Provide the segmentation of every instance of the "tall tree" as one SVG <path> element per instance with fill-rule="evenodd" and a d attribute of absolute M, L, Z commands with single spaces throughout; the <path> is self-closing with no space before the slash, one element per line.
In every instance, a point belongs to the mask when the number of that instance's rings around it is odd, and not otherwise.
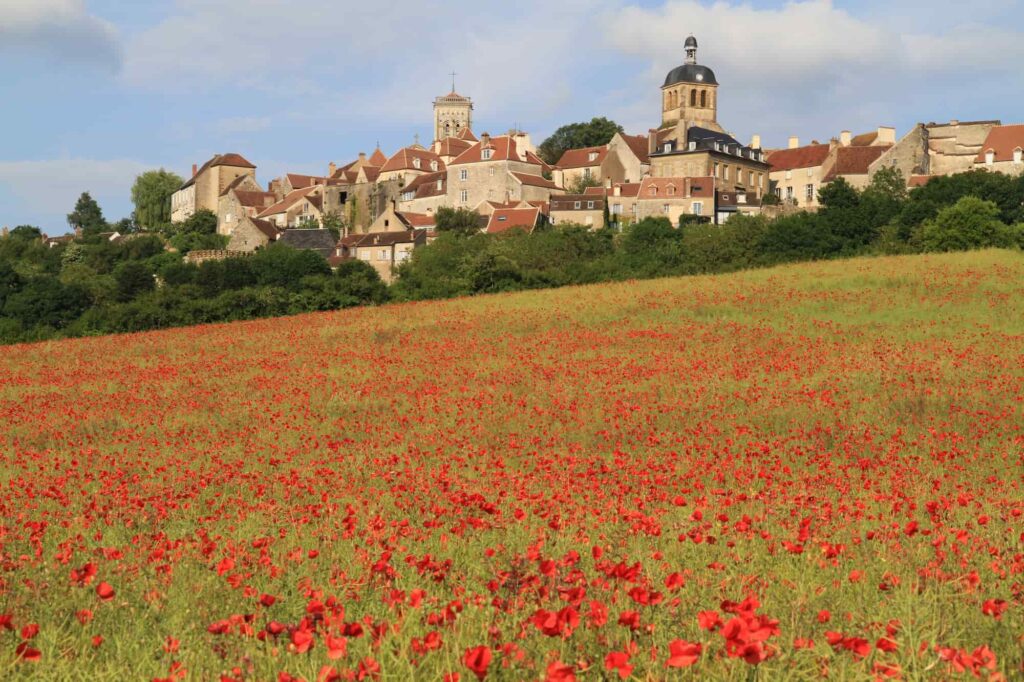
<path fill-rule="evenodd" d="M 182 185 L 183 181 L 181 177 L 164 169 L 147 171 L 137 177 L 131 191 L 131 196 L 135 209 L 135 220 L 138 226 L 145 230 L 152 230 L 169 223 L 171 218 L 171 195 Z"/>
<path fill-rule="evenodd" d="M 539 155 L 549 164 L 556 164 L 564 152 L 571 149 L 576 149 L 607 144 L 617 133 L 623 132 L 623 128 L 615 122 L 604 117 L 595 117 L 589 122 L 581 122 L 564 125 L 558 129 L 538 147 Z"/>
<path fill-rule="evenodd" d="M 73 212 L 67 215 L 67 221 L 70 227 L 76 230 L 80 229 L 85 234 L 105 231 L 109 227 L 103 216 L 101 208 L 88 192 L 83 192 L 77 201 Z"/>

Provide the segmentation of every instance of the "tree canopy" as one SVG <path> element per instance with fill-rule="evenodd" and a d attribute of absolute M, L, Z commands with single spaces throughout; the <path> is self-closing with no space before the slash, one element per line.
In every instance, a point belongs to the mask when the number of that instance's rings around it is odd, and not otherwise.
<path fill-rule="evenodd" d="M 80 229 L 85 234 L 102 232 L 108 229 L 108 225 L 98 204 L 88 192 L 83 192 L 75 204 L 74 211 L 67 215 L 67 221 L 70 227 L 76 230 Z"/>
<path fill-rule="evenodd" d="M 181 177 L 162 168 L 143 173 L 137 177 L 131 191 L 131 196 L 135 209 L 135 223 L 144 230 L 153 230 L 169 223 L 171 219 L 171 196 L 183 184 Z"/>
<path fill-rule="evenodd" d="M 605 145 L 613 138 L 615 134 L 623 132 L 623 128 L 615 122 L 604 117 L 595 117 L 589 122 L 581 122 L 564 125 L 555 131 L 551 136 L 544 140 L 538 148 L 538 152 L 542 159 L 549 164 L 556 164 L 566 150 Z"/>

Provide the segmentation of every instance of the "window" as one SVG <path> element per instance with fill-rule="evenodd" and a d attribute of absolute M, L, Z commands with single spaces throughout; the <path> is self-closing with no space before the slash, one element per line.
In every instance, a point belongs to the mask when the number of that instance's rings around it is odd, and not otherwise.
<path fill-rule="evenodd" d="M 595 161 L 599 155 L 595 152 L 590 152 L 588 156 L 588 160 L 591 162 Z"/>
<path fill-rule="evenodd" d="M 668 204 L 664 204 L 663 207 L 663 213 L 668 214 L 670 210 L 670 205 Z"/>
<path fill-rule="evenodd" d="M 1013 163 L 1017 164 L 1021 164 L 1024 159 L 1022 156 L 1024 156 L 1024 150 L 1019 147 L 1014 150 L 1013 155 Z"/>
<path fill-rule="evenodd" d="M 468 190 L 462 190 L 460 194 L 460 200 L 463 204 L 464 203 L 468 202 Z"/>
<path fill-rule="evenodd" d="M 405 192 L 403 195 L 403 200 L 405 201 L 409 201 L 413 200 L 414 196 L 414 192 Z"/>
<path fill-rule="evenodd" d="M 748 185 L 753 185 L 754 183 L 754 175 L 753 171 L 748 171 Z"/>
<path fill-rule="evenodd" d="M 494 177 L 495 173 L 495 169 L 496 168 L 493 167 L 489 168 L 489 175 L 490 177 Z"/>
<path fill-rule="evenodd" d="M 693 202 L 692 207 L 692 215 L 702 215 L 703 211 L 703 206 L 702 202 Z"/>
<path fill-rule="evenodd" d="M 402 262 L 408 260 L 410 253 L 409 251 L 398 251 L 395 255 L 396 262 Z"/>
<path fill-rule="evenodd" d="M 651 196 L 656 196 L 657 194 L 657 187 L 652 185 L 649 190 L 650 197 Z"/>
<path fill-rule="evenodd" d="M 368 261 L 371 260 L 372 254 L 369 249 L 360 249 L 358 256 L 360 260 Z"/>
<path fill-rule="evenodd" d="M 461 169 L 460 172 L 460 181 L 467 181 L 468 179 L 468 170 L 466 169 Z"/>
<path fill-rule="evenodd" d="M 775 187 L 774 192 L 774 193 L 777 197 L 781 199 L 782 197 L 782 189 L 779 187 Z"/>
<path fill-rule="evenodd" d="M 574 204 L 574 209 L 578 209 L 577 210 L 581 208 L 581 202 L 579 201 L 575 201 Z"/>
<path fill-rule="evenodd" d="M 690 106 L 696 106 L 697 102 L 697 93 L 696 89 L 692 89 L 690 95 Z"/>
<path fill-rule="evenodd" d="M 490 160 L 492 157 L 493 150 L 489 149 L 484 149 L 482 153 L 482 156 L 483 160 Z"/>
<path fill-rule="evenodd" d="M 706 107 L 707 105 L 707 91 L 702 89 L 700 99 L 701 100 L 700 105 L 702 107 Z"/>
<path fill-rule="evenodd" d="M 587 205 L 588 210 L 593 210 L 594 208 L 594 201 L 589 201 L 588 200 Z"/>
<path fill-rule="evenodd" d="M 436 189 L 438 190 L 442 190 L 443 188 L 443 180 L 439 179 L 436 184 Z"/>
<path fill-rule="evenodd" d="M 386 261 L 390 260 L 390 251 L 387 249 L 382 249 L 379 251 L 379 255 L 378 259 L 381 261 Z"/>
<path fill-rule="evenodd" d="M 811 177 L 813 174 L 813 168 L 810 168 L 810 167 L 806 169 L 806 173 L 807 177 Z"/>
<path fill-rule="evenodd" d="M 414 158 L 413 161 L 413 167 L 417 169 L 421 169 L 421 160 L 418 158 Z"/>
<path fill-rule="evenodd" d="M 621 215 L 623 211 L 622 210 L 622 204 L 613 204 L 611 207 L 611 213 L 614 215 Z"/>
<path fill-rule="evenodd" d="M 787 170 L 785 175 L 785 179 L 788 180 L 792 179 L 792 170 Z"/>
<path fill-rule="evenodd" d="M 591 178 L 592 174 L 591 169 L 589 168 L 584 168 L 583 174 L 585 179 L 589 180 Z"/>
<path fill-rule="evenodd" d="M 728 181 L 730 176 L 730 170 L 728 165 L 724 165 L 723 168 L 723 176 L 724 180 Z"/>
<path fill-rule="evenodd" d="M 746 204 L 747 202 L 747 197 L 746 193 L 739 193 L 736 197 L 738 205 L 739 204 Z"/>
<path fill-rule="evenodd" d="M 230 223 L 233 221 L 233 214 L 231 213 L 227 213 L 225 217 L 225 222 Z"/>
<path fill-rule="evenodd" d="M 437 171 L 438 167 L 438 164 L 436 160 L 432 160 L 430 166 L 432 171 Z"/>
<path fill-rule="evenodd" d="M 788 186 L 786 189 L 786 198 L 791 201 L 794 197 L 794 190 L 792 186 Z"/>
<path fill-rule="evenodd" d="M 809 202 L 813 201 L 814 197 L 814 184 L 807 184 L 805 188 L 805 199 Z"/>
<path fill-rule="evenodd" d="M 675 187 L 672 183 L 667 186 L 667 193 L 670 197 L 671 196 L 675 195 Z"/>
<path fill-rule="evenodd" d="M 718 177 L 719 173 L 719 164 L 718 162 L 714 162 L 713 167 L 713 176 Z"/>
<path fill-rule="evenodd" d="M 689 150 L 692 151 L 696 150 L 697 146 L 697 145 L 696 141 L 690 141 L 689 144 Z"/>
<path fill-rule="evenodd" d="M 994 165 L 994 160 L 995 154 L 993 150 L 986 151 L 985 162 L 988 165 Z"/>

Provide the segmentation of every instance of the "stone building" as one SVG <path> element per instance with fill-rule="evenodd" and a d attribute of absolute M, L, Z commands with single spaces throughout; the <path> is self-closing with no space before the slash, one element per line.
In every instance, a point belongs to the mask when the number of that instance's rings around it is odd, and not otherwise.
<path fill-rule="evenodd" d="M 381 168 L 375 181 L 382 182 L 394 179 L 398 181 L 401 187 L 405 186 L 415 178 L 423 174 L 440 172 L 445 170 L 445 164 L 435 152 L 426 149 L 417 144 L 401 149 L 389 158 Z"/>
<path fill-rule="evenodd" d="M 690 35 L 683 44 L 686 56 L 684 64 L 673 69 L 667 76 L 662 87 L 662 122 L 661 129 L 676 129 L 676 139 L 681 141 L 685 139 L 685 132 L 689 127 L 696 126 L 721 133 L 726 132 L 717 122 L 717 91 L 719 86 L 714 73 L 710 68 L 697 63 L 698 42 L 694 36 Z"/>
<path fill-rule="evenodd" d="M 434 213 L 437 209 L 449 203 L 447 188 L 448 176 L 447 170 L 438 172 L 421 175 L 413 179 L 406 187 L 402 188 L 398 204 L 399 210 L 430 214 Z"/>
<path fill-rule="evenodd" d="M 639 194 L 641 183 L 614 183 L 611 187 L 589 188 L 586 192 L 586 196 L 599 196 L 605 199 L 608 206 L 609 217 L 612 222 L 621 225 L 628 224 L 636 221 L 637 215 L 637 209 L 636 205 Z"/>
<path fill-rule="evenodd" d="M 260 212 L 257 217 L 270 222 L 280 229 L 298 227 L 304 224 L 312 223 L 319 224 L 323 216 L 323 204 L 320 192 L 321 186 L 315 185 L 310 187 L 297 189 L 290 192 L 281 200 Z"/>
<path fill-rule="evenodd" d="M 205 209 L 217 213 L 219 198 L 226 188 L 240 176 L 249 175 L 255 180 L 256 166 L 237 153 L 216 154 L 199 168 L 194 165 L 192 175 L 171 197 L 172 208 L 171 217 L 172 222 L 182 222 L 192 216 L 196 211 Z"/>
<path fill-rule="evenodd" d="M 230 235 L 230 239 L 226 248 L 233 252 L 251 252 L 263 247 L 278 238 L 280 231 L 272 222 L 251 217 L 244 214 L 233 226 Z"/>
<path fill-rule="evenodd" d="M 806 146 L 792 146 L 787 149 L 775 150 L 768 153 L 766 158 L 770 166 L 769 174 L 772 190 L 783 201 L 790 205 L 813 209 L 818 208 L 818 192 L 821 187 L 824 175 L 823 167 L 832 147 L 828 144 L 812 143 Z M 791 138 L 790 145 L 798 145 L 796 138 Z"/>
<path fill-rule="evenodd" d="M 650 217 L 665 217 L 674 225 L 678 225 L 680 216 L 685 215 L 702 216 L 712 220 L 716 215 L 715 204 L 716 178 L 712 176 L 706 177 L 648 177 L 641 182 L 636 201 L 636 214 L 638 221 Z"/>
<path fill-rule="evenodd" d="M 553 176 L 553 182 L 564 188 L 574 187 L 584 182 L 588 183 L 603 184 L 602 165 L 608 154 L 609 149 L 608 145 L 566 150 L 556 164 Z"/>
<path fill-rule="evenodd" d="M 871 165 L 868 174 L 872 175 L 882 168 L 889 167 L 899 169 L 908 182 L 912 176 L 931 176 L 948 175 L 971 170 L 992 129 L 1000 125 L 999 120 L 964 122 L 955 119 L 947 123 L 920 123 L 875 161 Z"/>
<path fill-rule="evenodd" d="M 448 205 L 457 208 L 473 208 L 485 201 L 504 203 L 523 201 L 547 201 L 553 193 L 561 190 L 554 182 L 543 177 L 543 164 L 532 152 L 519 150 L 514 137 L 506 135 L 491 138 L 486 132 L 478 142 L 461 154 L 449 164 L 447 184 Z"/>
<path fill-rule="evenodd" d="M 343 258 L 352 258 L 360 260 L 372 266 L 386 283 L 390 283 L 394 278 L 395 268 L 410 258 L 414 249 L 427 244 L 427 230 L 395 230 L 386 232 L 376 232 L 358 235 L 352 235 L 343 239 L 337 248 L 337 255 Z"/>
<path fill-rule="evenodd" d="M 436 98 L 433 105 L 434 115 L 434 140 L 438 141 L 451 137 L 458 137 L 466 131 L 472 131 L 472 119 L 473 105 L 471 99 L 455 93 L 454 81 L 452 91 L 447 95 Z"/>
<path fill-rule="evenodd" d="M 984 169 L 1016 176 L 1024 174 L 1024 125 L 1005 125 L 992 128 L 975 160 L 975 168 Z"/>
<path fill-rule="evenodd" d="M 649 140 L 647 135 L 628 135 L 617 132 L 607 146 L 608 151 L 601 165 L 600 176 L 606 185 L 625 183 L 637 183 L 650 172 Z"/>
<path fill-rule="evenodd" d="M 563 225 L 572 224 L 584 226 L 594 229 L 599 229 L 605 226 L 604 214 L 606 202 L 602 195 L 592 194 L 571 194 L 553 196 L 550 201 L 550 220 L 552 225 Z"/>
<path fill-rule="evenodd" d="M 228 185 L 219 198 L 217 210 L 218 222 L 217 233 L 223 235 L 231 235 L 234 229 L 244 217 L 254 217 L 277 202 L 276 193 L 264 191 L 255 180 L 253 176 L 243 175 Z"/>

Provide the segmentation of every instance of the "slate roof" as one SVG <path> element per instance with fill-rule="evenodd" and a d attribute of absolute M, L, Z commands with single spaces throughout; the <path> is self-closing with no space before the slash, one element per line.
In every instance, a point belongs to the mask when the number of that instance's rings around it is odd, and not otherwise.
<path fill-rule="evenodd" d="M 330 230 L 322 229 L 307 229 L 298 228 L 284 230 L 278 238 L 279 242 L 286 244 L 296 249 L 316 251 L 326 258 L 333 255 L 337 241 Z"/>
<path fill-rule="evenodd" d="M 714 85 L 718 84 L 714 72 L 709 68 L 705 66 L 693 64 L 683 64 L 670 71 L 666 78 L 663 87 L 685 82 L 686 83 L 709 84 Z"/>

